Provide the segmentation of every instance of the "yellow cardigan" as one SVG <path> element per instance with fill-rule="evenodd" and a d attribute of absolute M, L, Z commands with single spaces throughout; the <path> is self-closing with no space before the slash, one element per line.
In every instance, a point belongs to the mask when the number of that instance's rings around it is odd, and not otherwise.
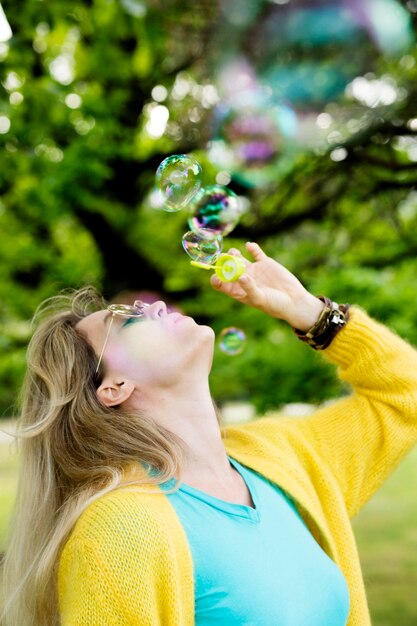
<path fill-rule="evenodd" d="M 353 385 L 353 394 L 304 418 L 269 416 L 240 427 L 228 428 L 225 438 L 226 451 L 234 458 L 276 483 L 291 496 L 316 540 L 341 569 L 349 585 L 351 604 L 348 626 L 367 626 L 370 621 L 357 550 L 349 519 L 361 508 L 417 440 L 417 352 L 407 343 L 382 325 L 371 319 L 359 307 L 351 307 L 351 320 L 322 354 L 338 366 L 341 379 Z M 58 579 L 61 626 L 191 626 L 194 622 L 194 591 L 192 559 L 184 530 L 166 496 L 130 487 L 111 492 L 90 505 L 80 517 L 61 555 Z"/>

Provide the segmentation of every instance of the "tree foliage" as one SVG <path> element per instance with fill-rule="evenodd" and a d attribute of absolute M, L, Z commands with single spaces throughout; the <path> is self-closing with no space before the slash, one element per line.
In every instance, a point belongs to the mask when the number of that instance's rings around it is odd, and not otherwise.
<path fill-rule="evenodd" d="M 227 56 L 246 54 L 265 76 L 272 76 L 273 59 L 263 50 L 258 32 L 267 19 L 273 19 L 273 2 L 239 3 L 254 12 L 244 25 L 225 19 L 224 6 L 234 3 L 182 0 L 60 0 L 2 2 L 14 37 L 1 45 L 0 154 L 0 403 L 3 413 L 14 403 L 24 367 L 24 351 L 30 332 L 29 320 L 38 303 L 63 288 L 94 284 L 110 299 L 124 292 L 152 291 L 217 330 L 234 325 L 244 329 L 248 338 L 246 351 L 234 359 L 217 351 L 212 378 L 213 394 L 220 400 L 249 397 L 260 412 L 289 401 L 318 401 L 341 392 L 331 370 L 312 352 L 293 338 L 291 330 L 210 290 L 207 274 L 191 268 L 181 248 L 181 236 L 187 229 L 185 212 L 169 213 L 152 208 L 154 176 L 158 164 L 169 154 L 193 152 L 203 167 L 205 185 L 214 183 L 218 170 L 206 151 L 219 101 L 215 99 L 217 71 Z M 229 187 L 250 200 L 250 208 L 225 243 L 242 248 L 244 240 L 256 240 L 274 257 L 299 276 L 312 292 L 359 304 L 416 343 L 417 333 L 414 291 L 417 217 L 417 122 L 415 108 L 417 97 L 417 56 L 414 42 L 405 53 L 384 54 L 367 40 L 361 48 L 370 65 L 364 79 L 391 85 L 396 95 L 392 102 L 369 105 L 344 93 L 310 104 L 311 111 L 338 121 L 336 130 L 318 145 L 284 149 L 267 164 L 269 180 L 258 186 L 240 171 L 232 171 Z M 332 46 L 277 52 L 293 67 L 308 55 L 328 65 L 338 63 L 350 82 L 358 53 L 346 44 L 341 58 Z M 162 106 L 169 110 L 169 120 L 161 136 L 148 131 L 153 112 L 160 104 L 152 95 L 156 84 L 167 91 Z M 410 1 L 404 5 L 414 32 L 416 7 Z"/>

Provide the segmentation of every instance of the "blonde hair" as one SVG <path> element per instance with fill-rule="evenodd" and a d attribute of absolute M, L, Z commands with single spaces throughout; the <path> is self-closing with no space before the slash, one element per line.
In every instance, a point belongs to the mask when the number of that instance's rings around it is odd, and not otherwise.
<path fill-rule="evenodd" d="M 78 291 L 66 292 L 42 304 L 35 316 L 37 327 L 28 348 L 26 376 L 21 397 L 21 415 L 18 433 L 21 449 L 21 463 L 17 498 L 4 565 L 5 608 L 2 617 L 4 626 L 48 626 L 59 623 L 56 581 L 59 556 L 66 539 L 79 516 L 92 501 L 123 484 L 145 481 L 159 483 L 181 474 L 183 446 L 181 440 L 145 415 L 126 412 L 119 407 L 107 408 L 99 402 L 96 393 L 102 373 L 95 374 L 98 359 L 92 348 L 75 328 L 76 323 L 93 311 L 105 308 L 106 304 L 93 288 L 85 288 Z M 141 464 L 156 469 L 151 475 L 140 470 Z"/>

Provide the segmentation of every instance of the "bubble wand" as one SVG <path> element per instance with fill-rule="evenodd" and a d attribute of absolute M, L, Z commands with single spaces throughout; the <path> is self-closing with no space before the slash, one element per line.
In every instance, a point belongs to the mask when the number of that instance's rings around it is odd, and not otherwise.
<path fill-rule="evenodd" d="M 214 269 L 217 276 L 224 282 L 233 282 L 238 280 L 246 271 L 246 267 L 243 258 L 224 253 L 219 256 L 215 262 L 216 264 L 210 264 L 192 260 L 190 264 L 199 268 L 209 270 Z"/>

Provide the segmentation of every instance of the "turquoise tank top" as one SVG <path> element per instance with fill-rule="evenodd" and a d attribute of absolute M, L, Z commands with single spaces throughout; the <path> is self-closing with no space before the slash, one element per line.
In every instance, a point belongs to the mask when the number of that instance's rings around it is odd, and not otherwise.
<path fill-rule="evenodd" d="M 230 458 L 230 462 L 243 477 L 251 494 L 254 508 L 224 501 L 183 483 L 176 492 L 167 495 L 177 514 L 186 533 L 193 559 L 195 586 L 195 626 L 218 624 L 230 626 L 346 626 L 349 612 L 349 591 L 344 577 L 336 565 L 325 553 L 312 536 L 294 505 L 284 492 L 260 475 Z M 172 480 L 163 487 L 174 485 Z"/>

